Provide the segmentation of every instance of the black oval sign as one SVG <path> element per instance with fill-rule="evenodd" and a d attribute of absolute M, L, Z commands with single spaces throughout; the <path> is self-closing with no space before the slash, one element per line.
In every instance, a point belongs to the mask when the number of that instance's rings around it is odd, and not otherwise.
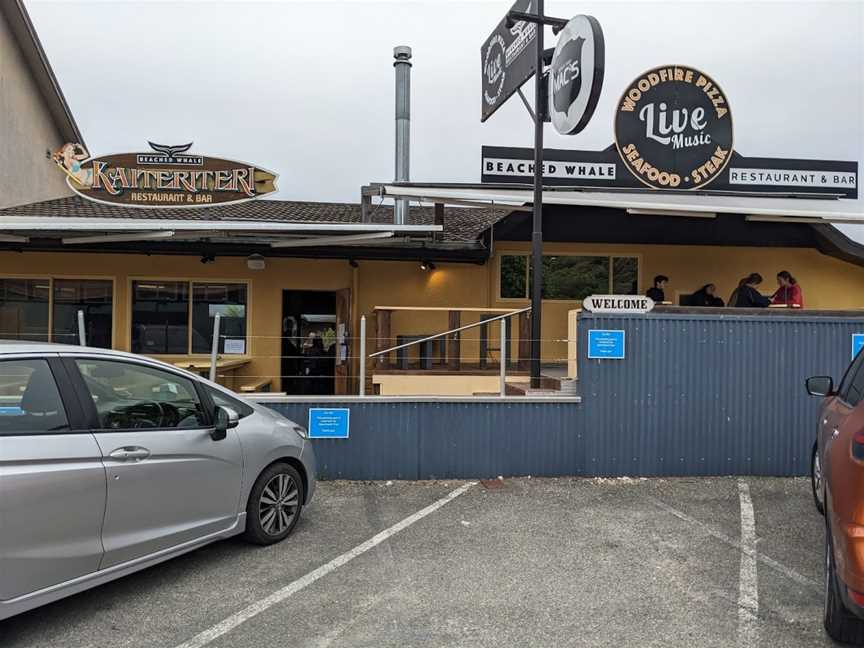
<path fill-rule="evenodd" d="M 666 189 L 693 189 L 702 187 L 719 177 L 731 157 L 733 142 L 732 116 L 726 95 L 712 78 L 696 69 L 685 66 L 663 66 L 649 70 L 633 81 L 623 94 L 616 111 L 614 130 L 617 148 L 626 167 L 643 183 L 653 188 Z"/>
<path fill-rule="evenodd" d="M 565 135 L 575 134 L 584 129 L 594 112 L 602 88 L 605 64 L 605 46 L 602 30 L 598 21 L 593 16 L 581 15 L 571 19 L 560 33 L 549 70 L 550 115 L 552 123 L 558 132 Z"/>

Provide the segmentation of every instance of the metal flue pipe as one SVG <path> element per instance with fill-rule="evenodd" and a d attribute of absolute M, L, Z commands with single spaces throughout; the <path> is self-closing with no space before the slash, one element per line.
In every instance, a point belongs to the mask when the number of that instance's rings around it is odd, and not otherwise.
<path fill-rule="evenodd" d="M 408 182 L 410 175 L 410 76 L 412 52 L 409 46 L 396 46 L 394 50 L 395 88 L 395 182 Z M 401 225 L 407 222 L 409 203 L 407 199 L 397 199 L 394 205 L 394 223 Z"/>

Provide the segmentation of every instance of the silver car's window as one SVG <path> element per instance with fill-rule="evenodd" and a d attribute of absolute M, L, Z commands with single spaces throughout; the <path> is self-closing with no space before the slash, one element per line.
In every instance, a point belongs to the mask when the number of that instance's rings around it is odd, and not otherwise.
<path fill-rule="evenodd" d="M 78 359 L 77 363 L 96 408 L 100 429 L 183 428 L 203 427 L 206 423 L 203 408 L 192 381 L 182 376 L 145 366 L 122 362 L 97 359 Z"/>
<path fill-rule="evenodd" d="M 229 396 L 218 390 L 207 387 L 215 406 L 229 407 L 237 412 L 240 418 L 244 418 L 252 414 L 254 411 L 252 407 L 238 399 Z"/>
<path fill-rule="evenodd" d="M 26 360 L 8 360 L 0 361 L 0 435 L 35 434 L 56 432 L 69 429 L 67 417 L 52 373 L 45 359 L 28 359 Z"/>

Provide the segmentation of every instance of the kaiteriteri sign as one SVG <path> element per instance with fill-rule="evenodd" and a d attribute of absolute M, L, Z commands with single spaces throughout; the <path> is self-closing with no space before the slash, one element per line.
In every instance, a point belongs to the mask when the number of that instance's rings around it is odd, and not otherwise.
<path fill-rule="evenodd" d="M 67 185 L 80 196 L 93 201 L 130 207 L 197 207 L 238 203 L 257 198 L 275 191 L 276 174 L 256 166 L 225 159 L 187 154 L 193 143 L 178 145 L 162 145 L 149 142 L 152 152 L 116 154 L 91 158 L 82 145 L 68 142 L 53 154 L 52 159 L 67 174 Z"/>

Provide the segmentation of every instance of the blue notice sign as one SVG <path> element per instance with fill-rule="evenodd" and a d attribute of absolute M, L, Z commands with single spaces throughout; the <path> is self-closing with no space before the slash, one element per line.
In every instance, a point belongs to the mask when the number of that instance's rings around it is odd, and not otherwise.
<path fill-rule="evenodd" d="M 323 438 L 338 439 L 344 439 L 349 438 L 349 430 L 350 410 L 347 408 L 309 408 L 309 416 L 308 433 L 310 438 L 325 439 Z"/>
<path fill-rule="evenodd" d="M 864 333 L 857 333 L 852 335 L 852 359 L 854 360 L 857 355 L 864 345 Z"/>
<path fill-rule="evenodd" d="M 625 359 L 625 330 L 604 330 L 590 329 L 588 332 L 588 359 Z"/>

